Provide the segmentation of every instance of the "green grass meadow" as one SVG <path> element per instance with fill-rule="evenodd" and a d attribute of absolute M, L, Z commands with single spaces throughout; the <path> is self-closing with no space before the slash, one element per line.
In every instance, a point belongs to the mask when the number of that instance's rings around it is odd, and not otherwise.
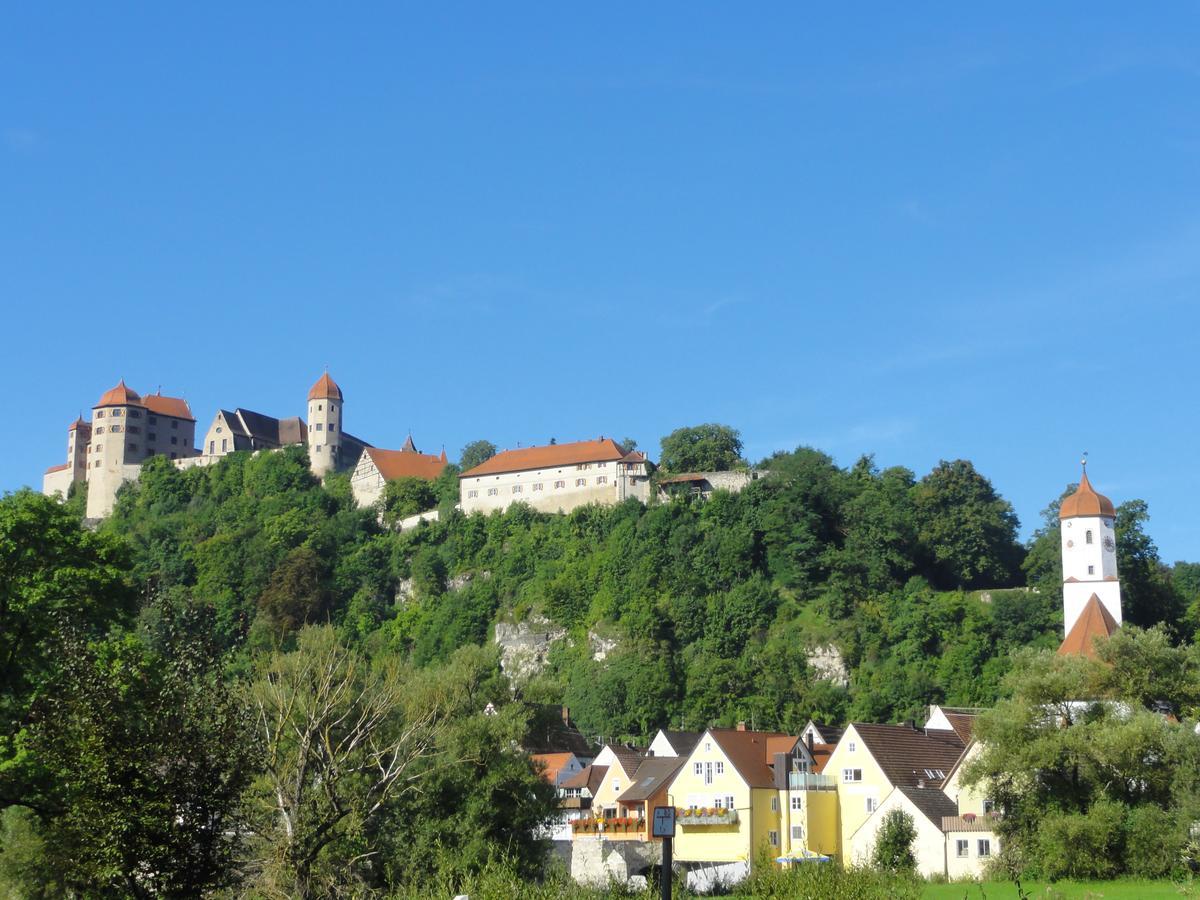
<path fill-rule="evenodd" d="M 1200 882 L 1175 882 L 1163 880 L 1120 879 L 1120 880 L 1083 882 L 1061 881 L 1050 884 L 1043 882 L 1023 882 L 1024 897 L 1034 900 L 1158 900 L 1162 898 L 1200 898 Z M 1012 882 L 934 884 L 927 886 L 922 894 L 922 900 L 1019 900 L 1022 896 Z"/>

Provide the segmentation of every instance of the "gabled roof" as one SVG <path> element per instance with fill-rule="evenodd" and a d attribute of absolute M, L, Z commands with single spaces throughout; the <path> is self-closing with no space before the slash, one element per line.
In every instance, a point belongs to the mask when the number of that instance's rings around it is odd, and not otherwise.
<path fill-rule="evenodd" d="M 46 469 L 44 474 L 52 474 L 52 473 L 65 470 L 69 468 L 69 464 L 64 463 L 49 467 Z"/>
<path fill-rule="evenodd" d="M 563 782 L 560 787 L 564 789 L 587 789 L 591 795 L 595 795 L 599 789 L 608 771 L 608 766 L 590 764 L 582 770 Z"/>
<path fill-rule="evenodd" d="M 446 462 L 437 456 L 406 450 L 386 450 L 370 448 L 364 451 L 384 479 L 388 481 L 403 477 L 412 477 L 433 480 L 439 476 L 446 466 Z"/>
<path fill-rule="evenodd" d="M 645 758 L 644 752 L 635 748 L 616 747 L 610 745 L 610 749 L 617 760 L 628 777 L 632 777 Z"/>
<path fill-rule="evenodd" d="M 686 757 L 691 753 L 702 736 L 702 732 L 660 729 L 662 733 L 671 747 L 679 757 Z"/>
<path fill-rule="evenodd" d="M 411 434 L 409 434 L 406 439 L 401 449 L 402 452 L 406 452 L 415 453 L 419 452 L 415 446 Z"/>
<path fill-rule="evenodd" d="M 943 708 L 943 713 L 957 736 L 965 744 L 969 743 L 972 737 L 977 714 L 958 711 L 953 711 Z"/>
<path fill-rule="evenodd" d="M 1114 505 L 1110 499 L 1097 493 L 1091 486 L 1085 467 L 1079 486 L 1073 494 L 1062 501 L 1059 515 L 1060 521 L 1073 517 L 1086 516 L 1115 517 Z"/>
<path fill-rule="evenodd" d="M 854 730 L 880 767 L 890 783 L 895 787 L 907 786 L 916 789 L 921 782 L 932 788 L 940 785 L 952 770 L 965 747 L 963 740 L 952 730 L 918 729 L 909 725 L 882 725 L 863 723 L 853 723 Z"/>
<path fill-rule="evenodd" d="M 709 729 L 707 733 L 713 738 L 746 783 L 752 787 L 774 787 L 773 752 L 787 752 L 799 741 L 799 737 L 782 734 L 730 729 Z"/>
<path fill-rule="evenodd" d="M 944 819 L 958 816 L 957 804 L 939 789 L 932 785 L 922 788 L 905 785 L 897 785 L 897 789 L 941 832 Z"/>
<path fill-rule="evenodd" d="M 1058 655 L 1081 655 L 1093 659 L 1097 658 L 1095 643 L 1096 638 L 1108 638 L 1118 629 L 1118 624 L 1099 598 L 1097 594 L 1093 593 L 1058 649 Z"/>
<path fill-rule="evenodd" d="M 91 427 L 91 424 L 87 422 L 80 416 L 69 426 L 69 431 L 73 431 L 79 429 L 85 429 L 90 431 Z"/>
<path fill-rule="evenodd" d="M 602 438 L 597 440 L 524 448 L 501 452 L 479 465 L 463 473 L 460 477 L 472 477 L 588 463 L 620 460 L 627 454 L 613 439 Z"/>
<path fill-rule="evenodd" d="M 234 412 L 239 420 L 243 434 L 259 441 L 276 444 L 280 444 L 280 420 L 276 418 L 245 409 L 239 408 Z"/>
<path fill-rule="evenodd" d="M 159 392 L 142 397 L 142 405 L 155 414 L 192 421 L 196 421 L 187 402 L 182 398 L 164 396 Z"/>
<path fill-rule="evenodd" d="M 332 379 L 326 371 L 312 387 L 308 394 L 308 401 L 319 399 L 334 399 L 341 401 L 343 397 L 341 390 L 338 386 Z"/>
<path fill-rule="evenodd" d="M 561 770 L 569 764 L 571 760 L 576 758 L 573 753 L 565 752 L 554 753 L 531 754 L 531 759 L 543 766 L 542 775 L 545 780 L 552 784 L 557 784 L 558 777 Z"/>
<path fill-rule="evenodd" d="M 640 802 L 651 798 L 673 779 L 674 775 L 686 763 L 686 757 L 651 757 L 643 759 L 636 772 L 630 776 L 634 783 L 616 799 L 620 802 Z"/>
<path fill-rule="evenodd" d="M 821 774 L 824 770 L 826 764 L 832 755 L 836 745 L 828 743 L 816 743 L 810 750 L 814 760 L 813 769 L 814 774 Z"/>
<path fill-rule="evenodd" d="M 845 728 L 835 726 L 814 720 L 810 720 L 809 725 L 813 727 L 824 743 L 836 745 L 841 738 L 844 732 Z M 809 730 L 807 725 L 804 730 Z"/>

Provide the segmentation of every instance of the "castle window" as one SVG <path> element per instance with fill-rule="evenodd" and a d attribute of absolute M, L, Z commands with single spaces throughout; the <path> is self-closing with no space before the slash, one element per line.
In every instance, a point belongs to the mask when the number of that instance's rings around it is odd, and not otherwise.
<path fill-rule="evenodd" d="M 1089 545 L 1093 543 L 1093 533 L 1091 530 L 1087 530 L 1085 537 L 1085 542 Z"/>
<path fill-rule="evenodd" d="M 474 498 L 478 496 L 478 490 L 468 490 L 467 494 L 468 498 Z"/>
<path fill-rule="evenodd" d="M 210 440 L 209 445 L 209 455 L 215 455 L 215 441 Z"/>
<path fill-rule="evenodd" d="M 178 444 L 177 443 L 177 437 L 175 436 L 171 436 L 171 441 L 172 445 Z"/>
<path fill-rule="evenodd" d="M 320 404 L 319 403 L 317 408 L 319 412 L 320 411 L 323 409 L 323 406 Z"/>
<path fill-rule="evenodd" d="M 140 433 L 140 426 L 128 426 L 126 430 L 130 433 Z"/>
<path fill-rule="evenodd" d="M 492 487 L 488 489 L 488 496 L 496 496 L 498 493 L 498 488 Z"/>
<path fill-rule="evenodd" d="M 129 450 L 132 452 L 136 452 L 139 448 L 138 449 L 138 444 L 132 442 L 129 446 Z"/>
<path fill-rule="evenodd" d="M 139 410 L 131 409 L 129 412 L 129 416 L 133 418 L 140 418 L 141 414 Z"/>
<path fill-rule="evenodd" d="M 154 415 L 148 415 L 148 424 L 157 424 L 157 417 Z"/>
<path fill-rule="evenodd" d="M 105 430 L 103 426 L 100 426 L 95 429 L 95 434 L 103 434 Z"/>
<path fill-rule="evenodd" d="M 586 486 L 586 478 L 578 478 L 575 482 L 575 486 Z"/>
<path fill-rule="evenodd" d="M 544 484 L 539 482 L 533 485 L 533 491 L 542 491 L 544 488 Z"/>
<path fill-rule="evenodd" d="M 222 452 L 226 452 L 228 447 L 228 443 L 227 439 L 222 438 L 221 445 Z"/>
<path fill-rule="evenodd" d="M 155 432 L 149 432 L 148 435 L 148 440 L 152 441 L 156 441 L 157 437 Z"/>
<path fill-rule="evenodd" d="M 178 429 L 179 424 L 178 420 L 172 420 L 171 425 L 172 429 Z"/>
<path fill-rule="evenodd" d="M 322 445 L 316 445 L 315 447 L 315 451 L 319 453 L 322 449 Z"/>
<path fill-rule="evenodd" d="M 110 431 L 115 433 L 119 433 L 123 428 L 119 425 L 114 425 L 110 427 Z"/>
<path fill-rule="evenodd" d="M 317 423 L 316 426 L 317 431 L 319 432 L 323 430 L 323 424 L 321 423 Z"/>
<path fill-rule="evenodd" d="M 1088 574 L 1093 576 L 1094 572 L 1094 565 L 1089 565 L 1088 568 Z"/>
<path fill-rule="evenodd" d="M 123 410 L 119 409 L 112 410 L 112 417 L 119 417 L 123 415 Z"/>
<path fill-rule="evenodd" d="M 177 454 L 175 452 L 171 452 L 169 457 L 173 460 L 177 458 Z"/>
<path fill-rule="evenodd" d="M 554 489 L 560 489 L 565 488 L 566 484 L 565 480 L 558 480 L 554 482 Z"/>
<path fill-rule="evenodd" d="M 336 430 L 336 426 L 332 423 L 330 423 L 328 429 L 328 431 L 332 432 Z"/>
<path fill-rule="evenodd" d="M 607 484 L 608 480 L 607 476 L 599 476 L 595 479 L 597 484 Z"/>
<path fill-rule="evenodd" d="M 221 433 L 223 429 L 222 428 L 221 426 L 217 426 L 215 429 L 216 434 L 217 433 Z"/>
<path fill-rule="evenodd" d="M 517 484 L 512 486 L 511 493 L 516 494 L 521 493 L 523 489 L 521 484 Z"/>
<path fill-rule="evenodd" d="M 95 414 L 96 419 L 97 418 L 101 418 L 105 416 L 105 411 L 103 410 L 97 410 Z"/>

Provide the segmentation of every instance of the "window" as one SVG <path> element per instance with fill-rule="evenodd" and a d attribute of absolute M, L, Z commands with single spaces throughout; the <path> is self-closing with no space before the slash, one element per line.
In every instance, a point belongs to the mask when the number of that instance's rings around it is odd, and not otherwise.
<path fill-rule="evenodd" d="M 217 426 L 215 429 L 215 433 L 221 433 L 223 429 L 222 428 L 221 426 Z"/>
<path fill-rule="evenodd" d="M 123 410 L 119 409 L 114 409 L 111 413 L 113 417 L 121 417 L 123 414 Z"/>
<path fill-rule="evenodd" d="M 518 484 L 512 486 L 511 493 L 516 494 L 521 493 L 523 489 L 522 485 Z"/>
<path fill-rule="evenodd" d="M 1092 530 L 1087 530 L 1085 534 L 1085 543 L 1089 545 L 1093 543 L 1093 534 Z"/>
<path fill-rule="evenodd" d="M 131 409 L 129 412 L 129 416 L 133 418 L 140 418 L 141 414 L 139 410 Z"/>
<path fill-rule="evenodd" d="M 790 799 L 790 806 L 793 811 L 800 811 L 802 808 L 802 796 L 798 795 L 793 795 Z"/>
<path fill-rule="evenodd" d="M 316 426 L 316 430 L 319 432 L 323 430 L 323 423 L 317 423 Z"/>
<path fill-rule="evenodd" d="M 172 429 L 178 429 L 179 425 L 178 421 L 176 420 L 172 420 L 171 425 Z"/>
<path fill-rule="evenodd" d="M 323 410 L 323 406 L 322 404 L 318 404 L 317 408 L 319 412 L 320 411 Z"/>
<path fill-rule="evenodd" d="M 958 839 L 956 842 L 956 856 L 959 858 L 967 858 L 969 851 L 969 841 L 964 839 Z"/>
<path fill-rule="evenodd" d="M 714 807 L 721 810 L 724 806 L 724 801 L 722 797 L 716 797 L 714 801 Z"/>
<path fill-rule="evenodd" d="M 804 834 L 803 826 L 799 825 L 791 825 L 791 841 L 799 841 L 803 840 Z"/>
<path fill-rule="evenodd" d="M 533 491 L 542 491 L 544 488 L 544 483 L 538 482 L 540 483 L 534 483 L 532 487 Z"/>
<path fill-rule="evenodd" d="M 490 496 L 494 496 L 498 495 L 498 488 L 492 487 L 488 488 L 487 495 Z"/>
<path fill-rule="evenodd" d="M 779 810 L 778 798 L 774 795 L 771 799 L 771 811 L 777 813 Z"/>
<path fill-rule="evenodd" d="M 874 797 L 867 797 L 865 801 L 865 809 L 867 813 L 872 813 L 878 809 L 878 800 Z"/>
<path fill-rule="evenodd" d="M 705 766 L 704 779 L 704 783 L 708 785 L 712 784 L 713 778 L 713 762 L 707 762 L 703 765 Z"/>
<path fill-rule="evenodd" d="M 226 452 L 228 447 L 228 440 L 223 438 L 221 442 L 221 446 L 222 452 Z M 317 449 L 320 450 L 320 448 L 318 445 Z"/>
<path fill-rule="evenodd" d="M 985 815 L 992 814 L 995 810 L 995 802 L 990 799 L 984 799 L 983 804 L 983 811 Z"/>
<path fill-rule="evenodd" d="M 117 433 L 121 432 L 122 426 L 118 424 L 114 424 L 113 426 L 110 426 L 110 432 Z"/>
<path fill-rule="evenodd" d="M 856 742 L 850 741 L 852 742 L 848 742 L 848 752 L 856 752 Z"/>
<path fill-rule="evenodd" d="M 210 440 L 209 445 L 209 455 L 215 455 L 215 441 Z"/>
<path fill-rule="evenodd" d="M 95 434 L 100 435 L 98 434 L 103 434 L 105 430 L 103 426 L 98 426 L 94 431 Z"/>
<path fill-rule="evenodd" d="M 148 435 L 148 440 L 152 441 L 156 441 L 157 437 L 156 433 L 154 432 L 149 432 Z"/>
<path fill-rule="evenodd" d="M 978 857 L 983 858 L 990 857 L 990 839 L 979 839 L 977 844 L 978 850 Z"/>
<path fill-rule="evenodd" d="M 614 792 L 619 794 L 620 790 L 620 785 L 619 780 L 614 779 L 612 783 L 612 788 Z"/>
<path fill-rule="evenodd" d="M 734 809 L 734 795 L 726 795 L 725 800 L 725 804 L 726 808 L 731 810 Z"/>
<path fill-rule="evenodd" d="M 157 416 L 153 415 L 148 415 L 148 424 L 157 424 Z"/>
<path fill-rule="evenodd" d="M 724 765 L 723 761 L 717 761 L 715 764 L 715 771 L 717 775 L 724 775 Z"/>
<path fill-rule="evenodd" d="M 322 451 L 322 445 L 316 445 L 314 449 L 317 453 L 323 452 Z M 223 443 L 224 445 L 224 440 Z"/>
<path fill-rule="evenodd" d="M 1094 565 L 1090 565 L 1086 568 L 1088 568 L 1088 574 L 1093 576 L 1094 572 Z"/>
<path fill-rule="evenodd" d="M 169 457 L 173 460 L 177 458 L 177 454 L 175 452 L 171 452 Z"/>
<path fill-rule="evenodd" d="M 140 426 L 127 426 L 126 430 L 130 433 L 140 433 Z"/>
<path fill-rule="evenodd" d="M 95 414 L 95 418 L 101 418 L 105 416 L 105 411 L 103 410 L 97 410 Z"/>
<path fill-rule="evenodd" d="M 768 833 L 769 842 L 772 847 L 777 847 L 779 842 L 778 832 L 774 830 L 770 830 Z"/>
<path fill-rule="evenodd" d="M 333 432 L 336 430 L 336 426 L 332 423 L 330 423 L 328 427 L 328 431 Z"/>
<path fill-rule="evenodd" d="M 705 744 L 705 752 L 711 752 L 711 743 L 707 742 Z"/>
<path fill-rule="evenodd" d="M 695 762 L 693 766 L 693 774 L 697 776 L 701 776 L 703 772 L 703 763 L 699 762 Z"/>
<path fill-rule="evenodd" d="M 945 774 L 944 770 L 926 768 L 924 771 L 927 778 L 935 780 L 945 779 Z"/>
<path fill-rule="evenodd" d="M 129 449 L 131 452 L 135 452 L 139 450 L 138 444 L 134 443 L 129 444 Z"/>
<path fill-rule="evenodd" d="M 586 478 L 577 478 L 574 484 L 578 487 L 586 485 Z"/>
<path fill-rule="evenodd" d="M 566 484 L 565 480 L 558 480 L 554 482 L 554 489 L 560 489 L 565 488 Z"/>
<path fill-rule="evenodd" d="M 468 490 L 467 494 L 468 498 L 474 498 L 478 496 L 478 490 Z"/>
<path fill-rule="evenodd" d="M 174 436 L 171 436 L 171 444 L 176 446 L 177 442 L 177 436 L 172 435 Z"/>
<path fill-rule="evenodd" d="M 314 428 L 315 426 L 309 423 L 308 428 L 309 433 L 313 433 L 314 432 Z"/>
<path fill-rule="evenodd" d="M 842 778 L 844 783 L 861 782 L 862 780 L 862 769 L 847 768 L 842 770 Z"/>

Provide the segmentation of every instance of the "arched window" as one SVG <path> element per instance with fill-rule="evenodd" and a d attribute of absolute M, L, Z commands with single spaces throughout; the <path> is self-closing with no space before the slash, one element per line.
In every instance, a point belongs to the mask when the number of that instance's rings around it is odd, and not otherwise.
<path fill-rule="evenodd" d="M 1085 541 L 1089 545 L 1093 543 L 1093 533 L 1090 529 L 1086 532 Z"/>

